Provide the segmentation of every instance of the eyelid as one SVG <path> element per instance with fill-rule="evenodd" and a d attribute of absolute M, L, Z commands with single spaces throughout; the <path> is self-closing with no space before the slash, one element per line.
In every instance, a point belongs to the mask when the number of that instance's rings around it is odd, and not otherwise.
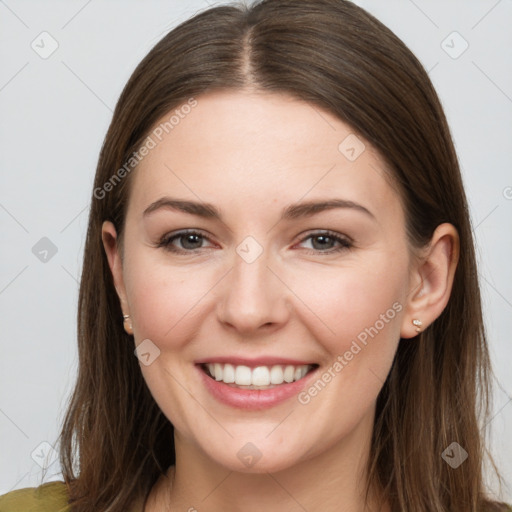
<path fill-rule="evenodd" d="M 298 235 L 303 237 L 299 240 L 303 240 L 308 237 L 316 235 L 325 235 L 346 240 L 352 242 L 352 238 L 345 234 L 339 232 L 324 228 L 315 228 L 317 229 L 312 229 Z"/>

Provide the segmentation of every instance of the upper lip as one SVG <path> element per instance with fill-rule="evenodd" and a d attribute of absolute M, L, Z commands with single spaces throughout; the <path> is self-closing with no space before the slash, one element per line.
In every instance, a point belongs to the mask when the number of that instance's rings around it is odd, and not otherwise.
<path fill-rule="evenodd" d="M 249 358 L 226 356 L 218 356 L 216 357 L 211 357 L 200 359 L 195 361 L 195 364 L 201 365 L 202 364 L 226 363 L 236 366 L 244 365 L 250 367 L 281 365 L 291 365 L 295 366 L 310 365 L 316 364 L 309 361 L 302 361 L 295 359 L 277 357 L 263 356 L 256 358 Z"/>

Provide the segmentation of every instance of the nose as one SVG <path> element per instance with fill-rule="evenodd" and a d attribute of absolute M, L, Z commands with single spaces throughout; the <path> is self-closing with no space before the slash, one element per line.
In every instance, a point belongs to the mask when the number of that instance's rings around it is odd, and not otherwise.
<path fill-rule="evenodd" d="M 227 327 L 245 336 L 276 330 L 286 324 L 289 319 L 292 304 L 289 290 L 279 277 L 277 272 L 269 267 L 269 262 L 265 251 L 259 258 L 249 264 L 235 253 L 233 268 L 223 281 L 222 293 L 217 306 L 217 316 L 219 321 Z"/>

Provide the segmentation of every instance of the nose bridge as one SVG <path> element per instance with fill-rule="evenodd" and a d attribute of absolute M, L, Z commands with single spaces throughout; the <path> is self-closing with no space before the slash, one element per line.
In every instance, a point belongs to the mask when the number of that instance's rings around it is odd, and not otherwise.
<path fill-rule="evenodd" d="M 270 253 L 262 248 L 258 250 L 250 239 L 238 246 L 234 257 L 232 270 L 229 274 L 219 306 L 219 318 L 222 322 L 230 324 L 238 330 L 248 332 L 265 325 L 278 325 L 286 321 L 289 313 L 285 288 L 268 267 L 271 266 L 271 261 Z"/>

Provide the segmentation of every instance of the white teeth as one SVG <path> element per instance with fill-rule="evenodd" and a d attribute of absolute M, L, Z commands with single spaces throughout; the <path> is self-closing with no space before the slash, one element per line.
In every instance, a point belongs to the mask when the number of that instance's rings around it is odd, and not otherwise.
<path fill-rule="evenodd" d="M 275 385 L 282 384 L 284 380 L 283 371 L 281 366 L 273 366 L 270 371 L 270 383 Z"/>
<path fill-rule="evenodd" d="M 223 375 L 223 381 L 226 383 L 234 383 L 235 381 L 235 368 L 230 364 L 226 364 L 225 366 L 224 364 Z"/>
<path fill-rule="evenodd" d="M 270 372 L 268 368 L 263 366 L 264 367 L 256 367 L 252 372 L 252 385 L 259 386 L 263 386 L 270 385 Z"/>
<path fill-rule="evenodd" d="M 295 368 L 292 366 L 286 366 L 285 370 L 284 371 L 284 377 L 283 375 L 284 381 L 286 381 L 288 383 L 293 382 L 294 378 Z"/>
<path fill-rule="evenodd" d="M 252 384 L 251 380 L 251 370 L 249 367 L 245 366 L 236 366 L 235 371 L 235 383 L 238 385 L 250 385 Z"/>
<path fill-rule="evenodd" d="M 303 367 L 299 367 L 295 369 L 294 378 L 296 380 L 298 380 L 302 378 L 306 375 L 307 371 L 307 368 Z"/>
<path fill-rule="evenodd" d="M 214 376 L 217 381 L 219 381 L 223 379 L 223 369 L 221 365 L 217 363 L 215 363 L 214 366 Z"/>
<path fill-rule="evenodd" d="M 230 364 L 210 363 L 206 365 L 210 375 L 217 381 L 222 381 L 227 384 L 235 384 L 238 386 L 264 387 L 297 381 L 304 377 L 312 367 L 311 365 L 302 365 L 298 366 L 288 365 L 284 366 L 280 365 L 275 365 L 271 367 L 261 366 L 253 368 L 243 365 L 235 366 Z"/>

